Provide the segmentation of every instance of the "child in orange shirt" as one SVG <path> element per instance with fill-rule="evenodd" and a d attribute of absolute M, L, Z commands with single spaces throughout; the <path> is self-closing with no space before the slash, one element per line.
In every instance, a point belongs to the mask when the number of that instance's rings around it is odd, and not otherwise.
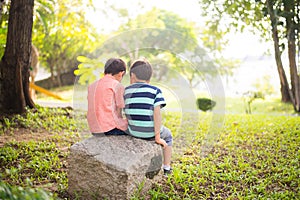
<path fill-rule="evenodd" d="M 121 59 L 117 58 L 110 58 L 106 63 L 104 69 L 104 77 L 98 80 L 91 84 L 88 88 L 88 104 L 87 119 L 90 131 L 94 135 L 105 133 L 103 134 L 108 135 L 124 135 L 128 125 L 126 119 L 122 117 L 122 110 L 125 106 L 123 97 L 124 91 L 124 87 L 121 83 L 121 81 L 126 72 L 126 66 L 125 62 Z"/>

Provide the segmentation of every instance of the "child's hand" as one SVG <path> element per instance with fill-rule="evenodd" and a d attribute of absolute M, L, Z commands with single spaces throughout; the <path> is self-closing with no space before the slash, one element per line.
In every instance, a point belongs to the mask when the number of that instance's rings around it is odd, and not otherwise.
<path fill-rule="evenodd" d="M 163 146 L 163 148 L 166 148 L 168 146 L 165 140 L 160 138 L 158 141 L 155 142 Z"/>

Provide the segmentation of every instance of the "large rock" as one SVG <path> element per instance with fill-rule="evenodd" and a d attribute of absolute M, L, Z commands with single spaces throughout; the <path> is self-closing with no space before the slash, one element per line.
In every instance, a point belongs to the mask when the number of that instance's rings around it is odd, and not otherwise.
<path fill-rule="evenodd" d="M 109 136 L 102 135 L 98 136 L 93 136 L 78 143 L 74 144 L 71 148 L 71 152 L 69 156 L 69 170 L 68 175 L 69 183 L 69 194 L 74 197 L 87 200 L 90 199 L 116 199 L 120 200 L 129 198 L 138 191 L 143 192 L 147 191 L 151 188 L 153 181 L 156 181 L 161 178 L 160 174 L 162 163 L 162 148 L 153 141 L 148 141 L 131 137 L 132 136 Z"/>

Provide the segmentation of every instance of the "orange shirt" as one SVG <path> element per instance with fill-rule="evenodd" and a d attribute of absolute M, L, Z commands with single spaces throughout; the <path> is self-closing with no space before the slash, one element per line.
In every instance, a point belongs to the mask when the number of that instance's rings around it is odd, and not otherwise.
<path fill-rule="evenodd" d="M 107 74 L 104 77 L 90 85 L 88 88 L 88 104 L 87 119 L 90 130 L 93 133 L 101 133 L 109 131 L 115 128 L 125 131 L 128 125 L 127 120 L 118 115 L 117 108 L 124 108 L 124 100 L 123 96 L 124 92 L 124 86 L 111 75 Z"/>

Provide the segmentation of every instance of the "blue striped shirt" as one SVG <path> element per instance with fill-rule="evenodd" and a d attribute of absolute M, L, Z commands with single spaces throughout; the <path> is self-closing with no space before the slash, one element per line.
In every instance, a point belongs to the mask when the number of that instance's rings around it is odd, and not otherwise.
<path fill-rule="evenodd" d="M 136 137 L 143 138 L 149 138 L 154 137 L 155 133 L 154 132 L 154 122 L 153 115 L 154 107 L 159 106 L 163 108 L 166 104 L 165 100 L 160 89 L 155 86 L 145 83 L 135 83 L 125 88 L 124 98 L 125 100 L 125 109 L 124 109 L 126 117 L 128 120 L 128 129 L 130 134 Z"/>

